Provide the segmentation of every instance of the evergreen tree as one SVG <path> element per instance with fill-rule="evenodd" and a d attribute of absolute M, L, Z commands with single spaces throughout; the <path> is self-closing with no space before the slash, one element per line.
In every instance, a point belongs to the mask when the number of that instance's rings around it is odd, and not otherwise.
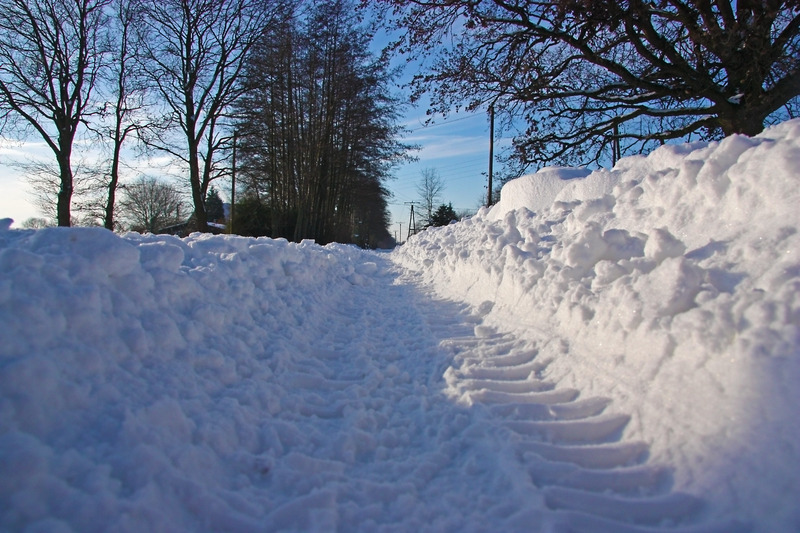
<path fill-rule="evenodd" d="M 205 210 L 208 222 L 218 222 L 216 223 L 224 222 L 225 216 L 223 203 L 216 189 L 212 185 L 207 194 L 205 200 Z"/>
<path fill-rule="evenodd" d="M 447 205 L 441 204 L 431 218 L 430 226 L 445 226 L 459 219 L 453 208 L 451 202 Z"/>
<path fill-rule="evenodd" d="M 269 206 L 254 194 L 246 194 L 243 198 L 236 203 L 235 210 L 236 215 L 233 225 L 233 233 L 237 235 L 255 237 L 271 235 L 271 226 L 270 228 L 271 216 Z"/>

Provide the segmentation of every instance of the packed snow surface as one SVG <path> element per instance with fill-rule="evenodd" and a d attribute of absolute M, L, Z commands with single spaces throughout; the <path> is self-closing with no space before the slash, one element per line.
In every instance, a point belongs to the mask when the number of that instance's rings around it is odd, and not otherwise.
<path fill-rule="evenodd" d="M 800 121 L 789 121 L 753 138 L 734 136 L 717 143 L 662 147 L 647 156 L 622 159 L 613 170 L 548 169 L 506 184 L 499 204 L 459 223 L 422 232 L 392 253 L 365 252 L 349 246 L 196 234 L 186 238 L 132 234 L 121 237 L 97 228 L 10 230 L 10 221 L 0 222 L 0 531 L 283 531 L 784 532 L 800 531 L 800 193 Z"/>

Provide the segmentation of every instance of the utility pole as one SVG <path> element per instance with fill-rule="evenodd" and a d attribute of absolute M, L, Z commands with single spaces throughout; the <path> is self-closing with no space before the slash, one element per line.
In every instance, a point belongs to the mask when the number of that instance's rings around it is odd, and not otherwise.
<path fill-rule="evenodd" d="M 490 133 L 489 156 L 488 179 L 487 206 L 488 207 L 492 206 L 493 168 L 494 133 L 495 116 L 494 103 L 490 107 Z"/>
<path fill-rule="evenodd" d="M 407 240 L 413 235 L 417 233 L 415 217 L 414 206 L 414 202 L 405 202 L 410 205 L 410 216 L 409 223 Z M 413 227 L 413 233 L 411 232 Z"/>
<path fill-rule="evenodd" d="M 399 224 L 400 234 L 399 232 L 400 238 L 401 240 L 402 238 L 402 222 L 397 223 Z M 403 242 L 399 243 L 402 244 L 402 243 Z"/>

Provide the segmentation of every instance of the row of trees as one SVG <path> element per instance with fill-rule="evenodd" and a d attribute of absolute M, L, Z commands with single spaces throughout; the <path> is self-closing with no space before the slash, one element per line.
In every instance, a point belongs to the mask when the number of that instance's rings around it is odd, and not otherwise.
<path fill-rule="evenodd" d="M 0 0 L 0 104 L 4 128 L 18 135 L 37 134 L 52 151 L 58 164 L 57 224 L 70 225 L 75 179 L 73 152 L 80 130 L 87 129 L 108 148 L 109 161 L 100 172 L 105 199 L 99 214 L 107 228 L 113 229 L 116 191 L 119 184 L 123 143 L 134 133 L 147 146 L 180 160 L 187 169 L 197 229 L 207 229 L 203 200 L 211 181 L 225 172 L 229 139 L 230 107 L 242 93 L 241 77 L 245 60 L 264 27 L 272 22 L 278 10 L 270 1 L 258 0 Z"/>
<path fill-rule="evenodd" d="M 250 210 L 240 210 L 239 216 L 251 212 L 268 221 L 268 235 L 295 240 L 310 238 L 322 242 L 354 242 L 366 246 L 384 245 L 389 243 L 386 179 L 392 166 L 402 159 L 408 148 L 397 140 L 400 131 L 397 125 L 399 101 L 391 95 L 389 84 L 393 78 L 386 57 L 374 57 L 369 50 L 371 38 L 352 3 L 342 1 L 316 3 L 310 11 L 300 16 L 297 7 L 286 7 L 277 23 L 266 29 L 247 65 L 247 90 L 238 107 L 243 177 L 246 183 Z"/>
<path fill-rule="evenodd" d="M 185 194 L 173 184 L 147 176 L 140 177 L 119 186 L 115 210 L 117 223 L 117 229 L 153 233 L 172 230 L 176 233 L 181 233 L 186 229 L 188 217 L 192 210 Z M 222 224 L 227 221 L 223 202 L 213 184 L 205 197 L 204 205 L 209 221 Z M 52 226 L 54 222 L 46 218 L 34 217 L 24 221 L 21 227 L 34 229 Z M 83 220 L 89 225 L 93 225 L 91 219 Z"/>
<path fill-rule="evenodd" d="M 58 225 L 71 225 L 77 183 L 74 158 L 75 146 L 83 133 L 106 148 L 109 160 L 89 172 L 93 177 L 84 189 L 94 193 L 80 205 L 112 230 L 117 224 L 124 144 L 132 139 L 145 151 L 170 156 L 185 172 L 195 230 L 208 230 L 207 198 L 212 181 L 231 172 L 233 146 L 237 130 L 248 199 L 264 204 L 270 212 L 267 234 L 296 240 L 306 238 L 374 243 L 388 238 L 387 192 L 382 183 L 392 165 L 403 157 L 406 148 L 396 141 L 397 101 L 390 96 L 387 59 L 373 59 L 368 52 L 370 36 L 359 24 L 354 4 L 343 0 L 312 7 L 275 0 L 0 0 L 0 127 L 16 136 L 38 135 L 52 151 L 59 169 L 46 182 L 57 186 L 56 213 Z"/>
<path fill-rule="evenodd" d="M 406 148 L 397 142 L 397 104 L 386 87 L 392 77 L 387 57 L 373 58 L 368 52 L 369 34 L 361 28 L 357 10 L 346 0 L 295 6 L 277 0 L 0 0 L 0 127 L 4 133 L 39 136 L 51 150 L 57 163 L 56 215 L 59 225 L 69 225 L 76 183 L 73 157 L 77 140 L 87 131 L 108 148 L 108 163 L 93 173 L 96 198 L 87 204 L 107 228 L 114 228 L 124 145 L 133 136 L 142 145 L 182 163 L 197 229 L 207 230 L 205 200 L 212 181 L 230 172 L 234 132 L 238 128 L 249 207 L 270 223 L 264 232 L 276 236 L 373 243 L 388 236 L 385 179 L 392 165 L 403 158 Z M 401 36 L 393 49 L 430 62 L 412 83 L 413 95 L 431 94 L 431 111 L 445 114 L 460 107 L 495 109 L 507 124 L 526 124 L 515 140 L 515 159 L 519 164 L 588 163 L 606 158 L 610 147 L 617 156 L 690 135 L 712 138 L 733 133 L 756 134 L 773 121 L 798 115 L 800 88 L 800 3 L 796 0 L 739 1 L 705 0 L 361 0 L 373 10 L 381 6 Z"/>
<path fill-rule="evenodd" d="M 692 135 L 708 139 L 735 133 L 756 134 L 770 123 L 798 115 L 800 87 L 800 2 L 793 0 L 527 0 L 363 0 L 363 4 L 380 4 L 401 36 L 393 48 L 425 62 L 430 68 L 417 74 L 412 84 L 416 98 L 430 93 L 432 112 L 445 114 L 464 106 L 472 110 L 494 108 L 506 123 L 525 124 L 515 140 L 514 158 L 519 164 L 588 163 L 605 158 L 613 147 L 614 156 L 639 151 L 670 139 L 682 139 Z"/>

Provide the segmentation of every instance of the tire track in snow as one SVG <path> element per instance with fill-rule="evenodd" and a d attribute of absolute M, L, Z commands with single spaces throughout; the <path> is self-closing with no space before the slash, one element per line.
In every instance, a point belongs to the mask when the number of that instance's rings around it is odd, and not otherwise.
<path fill-rule="evenodd" d="M 548 514 L 543 520 L 544 530 L 562 533 L 632 533 L 661 532 L 684 533 L 736 533 L 750 530 L 748 526 L 734 521 L 710 522 L 703 519 L 703 500 L 695 496 L 670 490 L 670 468 L 648 462 L 648 445 L 642 441 L 623 440 L 623 432 L 631 417 L 627 414 L 614 412 L 612 397 L 583 397 L 578 390 L 563 388 L 547 380 L 548 360 L 540 360 L 535 344 L 495 332 L 478 324 L 474 329 L 474 335 L 444 339 L 440 345 L 452 354 L 453 364 L 445 372 L 449 395 L 457 401 L 475 408 L 485 406 L 494 417 L 493 424 L 507 430 L 505 434 L 530 477 L 530 482 L 541 491 Z"/>

